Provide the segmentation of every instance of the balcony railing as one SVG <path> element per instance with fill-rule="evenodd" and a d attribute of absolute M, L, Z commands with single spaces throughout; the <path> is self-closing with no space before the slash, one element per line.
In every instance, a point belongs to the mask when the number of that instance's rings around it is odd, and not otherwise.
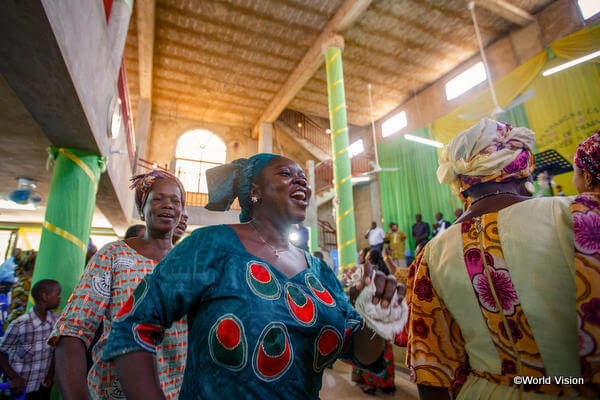
<path fill-rule="evenodd" d="M 326 160 L 316 165 L 315 170 L 315 190 L 317 194 L 327 190 L 333 187 L 333 160 Z M 357 155 L 351 158 L 351 166 L 352 176 L 356 176 L 363 173 L 367 172 L 371 169 L 369 163 L 369 157 L 362 155 Z"/>
<path fill-rule="evenodd" d="M 194 182 L 190 186 L 196 189 L 192 191 L 186 190 L 186 206 L 194 206 L 203 207 L 209 202 L 208 193 L 198 191 L 202 188 L 201 181 L 201 174 L 178 169 L 175 174 L 180 181 L 189 183 L 190 181 Z M 140 172 L 146 172 L 155 169 L 170 172 L 167 165 L 159 165 L 158 163 L 139 158 L 137 166 L 141 169 Z M 240 208 L 237 198 L 232 204 L 230 208 L 231 209 L 239 210 Z M 188 161 L 196 161 L 194 160 L 185 160 Z"/>
<path fill-rule="evenodd" d="M 308 117 L 301 113 L 292 110 L 286 109 L 279 116 L 278 120 L 282 122 L 295 132 L 297 136 L 311 143 L 324 152 L 330 155 L 331 151 L 331 139 L 324 129 Z"/>

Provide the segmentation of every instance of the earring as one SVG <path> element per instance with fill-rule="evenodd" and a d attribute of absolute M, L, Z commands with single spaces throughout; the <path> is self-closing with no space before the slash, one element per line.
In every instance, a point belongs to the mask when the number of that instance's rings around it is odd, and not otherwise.
<path fill-rule="evenodd" d="M 256 196 L 252 196 L 251 199 L 252 203 L 257 203 L 258 201 L 258 197 Z"/>

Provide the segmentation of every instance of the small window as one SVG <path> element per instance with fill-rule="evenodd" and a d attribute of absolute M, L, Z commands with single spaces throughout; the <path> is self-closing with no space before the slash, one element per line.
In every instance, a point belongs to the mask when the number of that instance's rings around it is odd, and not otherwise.
<path fill-rule="evenodd" d="M 348 149 L 349 155 L 350 158 L 354 157 L 354 156 L 363 152 L 364 150 L 363 140 L 361 139 L 360 139 L 351 144 Z"/>
<path fill-rule="evenodd" d="M 582 15 L 584 20 L 587 20 L 594 16 L 600 12 L 600 1 L 596 0 L 578 0 L 578 4 Z"/>
<path fill-rule="evenodd" d="M 392 117 L 388 119 L 383 123 L 381 127 L 382 131 L 382 136 L 386 137 L 398 132 L 402 129 L 407 126 L 407 117 L 405 111 L 400 111 L 402 112 L 396 114 Z"/>
<path fill-rule="evenodd" d="M 483 63 L 479 62 L 446 83 L 445 88 L 447 101 L 453 100 L 477 85 L 486 80 L 487 76 Z"/>

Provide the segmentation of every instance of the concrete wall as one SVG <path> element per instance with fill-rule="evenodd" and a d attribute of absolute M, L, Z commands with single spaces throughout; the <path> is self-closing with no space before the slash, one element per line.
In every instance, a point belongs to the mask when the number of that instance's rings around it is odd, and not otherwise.
<path fill-rule="evenodd" d="M 220 138 L 225 144 L 227 148 L 227 161 L 231 161 L 237 158 L 250 156 L 256 153 L 257 149 L 257 141 L 252 139 L 250 135 L 250 130 L 219 124 L 179 118 L 175 120 L 158 117 L 154 117 L 152 121 L 152 129 L 148 147 L 148 160 L 163 165 L 169 165 L 171 160 L 175 158 L 175 153 L 178 139 L 182 135 L 190 130 L 199 129 L 208 130 Z"/>
<path fill-rule="evenodd" d="M 537 21 L 523 28 L 512 29 L 508 34 L 489 45 L 486 49 L 491 75 L 494 81 L 509 73 L 532 56 L 543 50 L 545 46 L 554 41 L 583 28 L 584 24 L 576 0 L 558 0 L 536 15 Z M 383 140 L 379 134 L 381 123 L 391 116 L 401 111 L 406 111 L 409 125 L 396 135 L 413 131 L 441 117 L 470 100 L 488 86 L 486 82 L 482 83 L 456 99 L 450 101 L 446 100 L 444 87 L 448 80 L 480 61 L 480 56 L 476 55 L 459 66 L 452 71 L 382 118 L 377 122 L 378 140 Z"/>
<path fill-rule="evenodd" d="M 0 14 L 0 34 L 3 39 L 3 45 L 0 51 L 0 73 L 51 143 L 56 146 L 85 150 L 109 157 L 107 173 L 103 174 L 98 187 L 97 204 L 118 232 L 127 226 L 133 200 L 132 193 L 127 187 L 131 171 L 127 157 L 110 155 L 111 145 L 122 151 L 126 149 L 124 136 L 112 141 L 107 134 L 109 104 L 112 98 L 118 95 L 117 80 L 131 10 L 125 1 L 114 2 L 108 25 L 102 2 L 79 2 L 75 8 L 72 2 L 64 0 L 45 0 L 40 2 L 26 2 L 14 1 L 3 3 L 3 10 Z"/>
<path fill-rule="evenodd" d="M 298 142 L 292 138 L 284 131 L 276 126 L 274 126 L 273 133 L 273 153 L 283 155 L 297 162 L 301 166 L 305 168 L 308 160 L 318 161 L 314 155 L 306 149 L 298 144 Z"/>

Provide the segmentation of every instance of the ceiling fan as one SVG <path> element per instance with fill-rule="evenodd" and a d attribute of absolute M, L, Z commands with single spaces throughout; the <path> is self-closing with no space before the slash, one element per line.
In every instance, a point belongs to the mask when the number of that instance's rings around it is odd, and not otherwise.
<path fill-rule="evenodd" d="M 373 167 L 373 170 L 361 174 L 358 176 L 366 176 L 377 173 L 382 172 L 386 172 L 397 171 L 401 168 L 382 168 L 379 163 L 377 145 L 373 112 L 372 96 L 371 91 L 371 86 L 370 82 L 367 86 L 368 90 L 369 104 L 371 124 L 373 140 L 375 158 L 375 162 L 369 160 L 369 164 Z"/>
<path fill-rule="evenodd" d="M 461 114 L 457 117 L 465 119 L 470 119 L 479 118 L 487 116 L 495 116 L 501 113 L 508 111 L 530 99 L 535 94 L 535 90 L 529 90 L 523 93 L 518 96 L 504 108 L 499 106 L 494 86 L 492 82 L 489 67 L 484 49 L 480 32 L 477 22 L 475 12 L 475 5 L 473 1 L 470 1 L 467 6 L 471 14 L 474 26 L 482 61 L 484 65 L 488 84 L 494 105 L 494 109 L 490 113 L 470 114 Z"/>

